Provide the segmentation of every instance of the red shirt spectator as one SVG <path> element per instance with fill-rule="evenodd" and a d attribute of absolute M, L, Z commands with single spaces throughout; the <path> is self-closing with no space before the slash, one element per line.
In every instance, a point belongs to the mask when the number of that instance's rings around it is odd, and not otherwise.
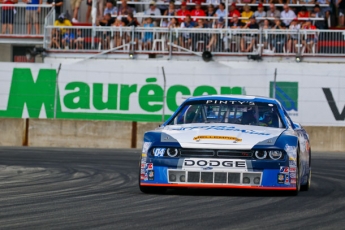
<path fill-rule="evenodd" d="M 300 11 L 297 16 L 299 18 L 308 18 L 310 17 L 310 13 L 309 12 L 305 6 L 302 6 Z"/>
<path fill-rule="evenodd" d="M 238 16 L 242 15 L 241 14 L 236 8 L 236 3 L 232 3 L 230 7 L 229 16 L 229 17 L 233 17 L 234 14 Z"/>
<path fill-rule="evenodd" d="M 0 4 L 15 5 L 13 4 L 17 3 L 17 1 L 5 0 L 4 2 L 3 0 L 3 4 L 1 0 L 0 3 Z M 3 6 L 2 9 L 5 10 L 14 10 L 14 6 Z"/>
<path fill-rule="evenodd" d="M 182 2 L 181 5 L 181 9 L 176 12 L 176 16 L 184 16 L 180 18 L 178 18 L 178 19 L 180 23 L 184 21 L 185 17 L 185 16 L 190 15 L 191 15 L 191 13 L 188 9 L 187 11 L 187 6 L 186 2 Z"/>
<path fill-rule="evenodd" d="M 206 16 L 205 12 L 201 9 L 201 3 L 200 1 L 196 1 L 195 4 L 196 4 L 195 9 L 191 11 L 191 15 L 193 19 L 195 21 L 198 19 L 194 17 L 194 19 L 193 16 Z"/>

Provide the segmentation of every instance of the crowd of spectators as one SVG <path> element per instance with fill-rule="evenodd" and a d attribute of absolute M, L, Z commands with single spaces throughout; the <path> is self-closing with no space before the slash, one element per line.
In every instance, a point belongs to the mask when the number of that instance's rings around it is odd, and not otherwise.
<path fill-rule="evenodd" d="M 318 3 L 313 7 L 308 7 L 302 6 L 291 8 L 288 4 L 284 4 L 282 8 L 276 6 L 274 0 L 271 0 L 269 7 L 264 7 L 263 3 L 258 3 L 256 7 L 252 7 L 247 4 L 241 7 L 232 2 L 227 13 L 225 4 L 216 0 L 207 0 L 208 3 L 213 3 L 218 5 L 208 4 L 203 4 L 207 1 L 192 1 L 196 5 L 189 5 L 183 0 L 180 5 L 171 0 L 168 5 L 157 5 L 155 1 L 150 2 L 149 6 L 143 13 L 142 20 L 136 20 L 137 8 L 128 4 L 126 0 L 121 0 L 121 5 L 117 6 L 113 0 L 106 0 L 102 14 L 97 17 L 96 25 L 103 27 L 156 27 L 179 28 L 226 28 L 226 26 L 231 29 L 254 29 L 287 30 L 296 31 L 300 29 L 328 29 L 327 18 L 331 15 L 330 8 L 321 8 Z M 187 49 L 199 50 L 201 44 L 203 49 L 214 50 L 222 52 L 232 50 L 234 45 L 239 52 L 251 52 L 257 44 L 259 38 L 258 34 L 242 34 L 236 33 L 231 36 L 221 36 L 218 34 L 189 33 L 185 32 L 178 34 L 175 30 L 171 39 L 174 44 Z M 98 32 L 99 42 L 103 49 L 108 49 L 114 47 L 118 47 L 133 40 L 136 48 L 146 49 L 151 50 L 155 34 L 152 32 L 136 32 L 134 38 L 125 33 L 113 32 Z M 57 48 L 72 48 L 77 49 L 82 48 L 84 40 L 83 34 L 79 31 L 57 30 L 53 31 L 54 38 L 50 46 Z M 288 52 L 293 52 L 299 39 L 292 35 L 279 34 L 267 36 L 263 38 L 264 49 L 273 49 L 277 52 L 285 52 L 285 46 Z M 312 46 L 317 42 L 317 35 L 309 35 L 302 38 L 300 42 L 309 50 L 312 50 Z M 56 24 L 58 26 L 62 26 L 67 19 L 62 15 Z M 314 18 L 323 18 L 323 20 L 310 20 Z M 343 0 L 339 0 L 339 8 Z M 170 40 L 167 36 L 165 40 Z M 72 23 L 75 19 L 76 18 L 72 18 Z M 249 4 L 254 1 L 248 1 Z"/>

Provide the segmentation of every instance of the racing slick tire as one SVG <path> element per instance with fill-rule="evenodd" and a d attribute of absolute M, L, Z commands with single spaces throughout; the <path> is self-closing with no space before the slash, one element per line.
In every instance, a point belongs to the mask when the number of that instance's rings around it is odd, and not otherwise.
<path fill-rule="evenodd" d="M 303 191 L 308 191 L 310 187 L 311 183 L 311 168 L 309 171 L 308 180 L 306 184 L 302 185 L 301 184 L 300 190 Z"/>
<path fill-rule="evenodd" d="M 139 188 L 141 192 L 148 194 L 163 194 L 165 193 L 167 189 L 163 187 L 159 187 L 143 186 L 139 185 Z"/>

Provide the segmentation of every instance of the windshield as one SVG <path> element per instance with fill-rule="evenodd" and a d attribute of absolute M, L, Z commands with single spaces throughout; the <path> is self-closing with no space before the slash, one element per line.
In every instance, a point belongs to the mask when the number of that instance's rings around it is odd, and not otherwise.
<path fill-rule="evenodd" d="M 203 100 L 201 101 L 195 101 L 185 104 L 170 122 L 168 125 L 200 123 L 226 123 L 248 125 L 265 126 L 279 128 L 284 128 L 284 125 L 281 121 L 277 107 L 275 104 L 247 101 L 237 101 Z"/>

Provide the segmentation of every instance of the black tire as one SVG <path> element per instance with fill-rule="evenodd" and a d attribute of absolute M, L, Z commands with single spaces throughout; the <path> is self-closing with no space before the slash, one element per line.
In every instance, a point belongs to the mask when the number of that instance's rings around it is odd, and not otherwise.
<path fill-rule="evenodd" d="M 311 183 L 311 168 L 309 171 L 308 180 L 306 184 L 305 185 L 301 185 L 301 186 L 300 190 L 303 191 L 308 191 L 310 187 Z"/>
<path fill-rule="evenodd" d="M 166 192 L 166 188 L 162 187 L 147 186 L 143 186 L 139 185 L 139 188 L 141 192 L 148 194 L 164 194 Z"/>

